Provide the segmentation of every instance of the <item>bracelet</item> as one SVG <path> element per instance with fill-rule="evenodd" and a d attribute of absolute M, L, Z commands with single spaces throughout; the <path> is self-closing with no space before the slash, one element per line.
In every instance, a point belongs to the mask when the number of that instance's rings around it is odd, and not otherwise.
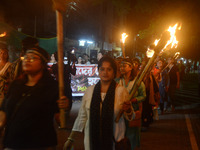
<path fill-rule="evenodd" d="M 71 141 L 69 142 L 73 142 L 75 141 L 71 138 L 69 136 L 67 140 Z"/>

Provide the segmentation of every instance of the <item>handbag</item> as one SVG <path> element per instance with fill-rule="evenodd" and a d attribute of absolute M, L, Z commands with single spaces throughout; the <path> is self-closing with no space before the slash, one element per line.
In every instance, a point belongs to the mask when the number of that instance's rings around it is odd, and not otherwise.
<path fill-rule="evenodd" d="M 131 144 L 128 138 L 126 137 L 123 138 L 123 139 L 118 142 L 117 143 L 114 139 L 115 146 L 115 150 L 131 150 Z"/>
<path fill-rule="evenodd" d="M 141 120 L 142 112 L 142 103 L 138 103 L 139 107 L 139 110 L 135 111 L 135 119 L 134 119 L 131 121 L 129 121 L 129 127 L 141 127 L 141 122 L 142 124 Z"/>

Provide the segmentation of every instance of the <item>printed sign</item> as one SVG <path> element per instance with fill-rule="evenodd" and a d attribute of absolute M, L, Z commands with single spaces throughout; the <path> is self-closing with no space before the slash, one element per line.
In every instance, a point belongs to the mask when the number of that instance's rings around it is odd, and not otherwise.
<path fill-rule="evenodd" d="M 88 87 L 97 83 L 100 79 L 99 77 L 97 64 L 85 65 L 76 64 L 76 74 L 74 77 L 72 74 L 71 79 L 71 84 L 72 92 L 72 96 L 83 96 L 84 94 L 84 93 Z"/>

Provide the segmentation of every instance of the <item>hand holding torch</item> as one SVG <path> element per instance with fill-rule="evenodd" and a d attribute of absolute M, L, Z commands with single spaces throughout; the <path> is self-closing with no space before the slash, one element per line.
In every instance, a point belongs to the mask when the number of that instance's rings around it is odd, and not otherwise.
<path fill-rule="evenodd" d="M 177 27 L 177 23 L 174 27 L 169 26 L 171 27 L 168 30 L 168 32 L 164 32 L 160 40 L 156 40 L 155 42 L 155 46 L 157 43 L 157 46 L 155 47 L 153 56 L 150 58 L 146 66 L 142 68 L 140 72 L 136 77 L 135 82 L 132 87 L 131 92 L 129 95 L 129 100 L 131 100 L 135 94 L 139 87 L 142 81 L 157 57 L 157 56 L 161 55 L 164 50 L 170 45 L 171 45 L 171 49 L 174 45 L 175 46 L 177 47 L 178 41 L 177 43 L 175 36 L 175 32 Z M 123 113 L 123 110 L 121 110 L 115 120 L 115 122 L 118 122 Z M 171 30 L 174 31 L 172 35 Z M 175 42 L 176 44 L 173 43 Z"/>

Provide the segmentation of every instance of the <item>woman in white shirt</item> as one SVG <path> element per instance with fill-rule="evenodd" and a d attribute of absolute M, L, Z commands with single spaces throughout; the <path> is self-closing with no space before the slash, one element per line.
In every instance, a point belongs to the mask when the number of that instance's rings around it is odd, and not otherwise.
<path fill-rule="evenodd" d="M 98 63 L 98 68 L 100 80 L 97 84 L 92 86 L 87 89 L 84 96 L 83 95 L 82 104 L 78 116 L 75 122 L 71 133 L 69 137 L 64 146 L 64 149 L 67 149 L 71 147 L 78 133 L 84 131 L 84 144 L 85 150 L 110 150 L 114 149 L 114 141 L 121 141 L 124 137 L 126 128 L 125 124 L 124 117 L 129 120 L 132 120 L 134 117 L 134 112 L 132 107 L 128 99 L 128 93 L 126 89 L 122 86 L 118 85 L 114 80 L 117 70 L 115 62 L 111 57 L 105 56 Z M 115 119 L 121 109 L 125 110 L 124 111 L 124 115 L 120 119 L 118 123 L 115 123 Z"/>

